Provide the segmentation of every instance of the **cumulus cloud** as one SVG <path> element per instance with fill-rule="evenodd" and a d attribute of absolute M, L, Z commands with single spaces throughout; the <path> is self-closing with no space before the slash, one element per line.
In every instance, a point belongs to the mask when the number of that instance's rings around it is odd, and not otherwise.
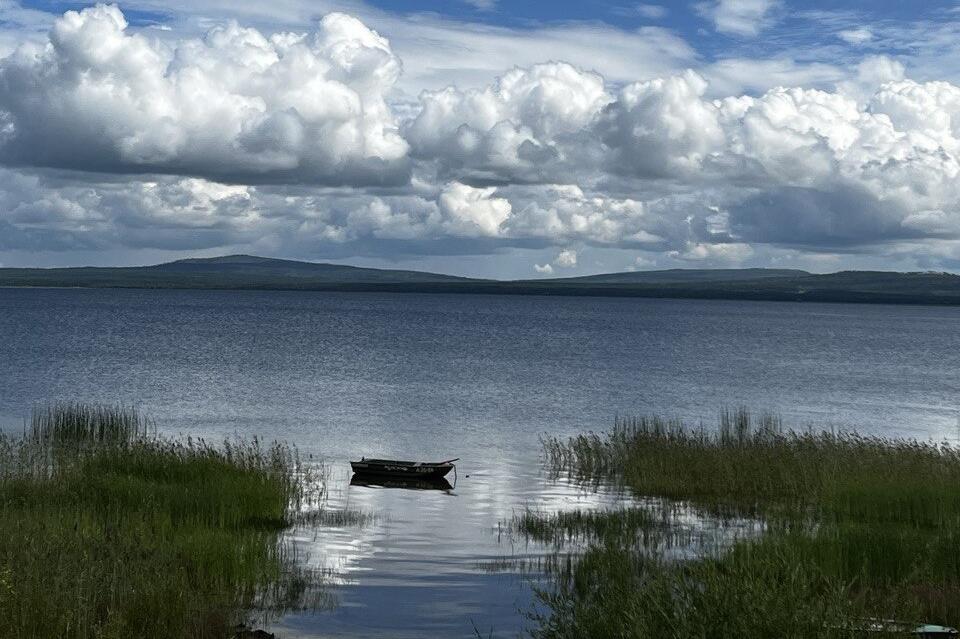
<path fill-rule="evenodd" d="M 565 269 L 575 268 L 577 264 L 578 254 L 576 250 L 570 249 L 565 249 L 560 251 L 551 263 L 543 264 L 534 264 L 534 268 L 537 273 L 548 275 L 554 274 L 556 268 Z"/>
<path fill-rule="evenodd" d="M 854 75 L 837 83 L 837 92 L 847 96 L 857 101 L 861 105 L 869 103 L 881 87 L 887 84 L 905 79 L 906 73 L 904 65 L 899 61 L 886 56 L 868 56 L 857 64 Z"/>
<path fill-rule="evenodd" d="M 723 144 L 724 138 L 719 121 L 719 113 L 714 105 L 701 99 L 707 86 L 703 78 L 689 70 L 685 75 L 631 84 L 622 89 L 617 100 L 606 109 L 598 125 L 598 134 L 612 153 L 608 156 L 610 169 L 616 172 L 626 172 L 648 177 L 666 177 L 698 171 L 706 157 Z"/>
<path fill-rule="evenodd" d="M 742 37 L 755 36 L 773 23 L 775 16 L 781 5 L 781 0 L 712 0 L 697 4 L 696 8 L 700 14 L 711 21 L 718 32 Z"/>
<path fill-rule="evenodd" d="M 960 170 L 960 88 L 945 82 L 919 83 L 902 78 L 903 67 L 882 58 L 865 61 L 850 92 L 778 87 L 758 97 L 742 96 L 705 100 L 705 81 L 695 73 L 628 85 L 589 122 L 579 145 L 599 144 L 604 162 L 594 167 L 583 161 L 582 170 L 617 174 L 628 180 L 672 182 L 673 196 L 651 194 L 638 200 L 588 196 L 580 189 L 548 186 L 524 204 L 521 194 L 512 199 L 515 213 L 504 228 L 515 234 L 585 239 L 591 242 L 669 247 L 687 243 L 723 246 L 727 256 L 744 257 L 743 241 L 824 248 L 863 246 L 926 236 L 946 237 L 960 230 L 960 192 L 955 179 Z M 702 257 L 704 249 L 672 248 L 679 259 Z M 879 81 L 866 100 L 861 90 Z"/>
<path fill-rule="evenodd" d="M 576 266 L 578 257 L 577 251 L 570 249 L 565 249 L 560 252 L 555 259 L 554 262 L 558 267 L 565 268 L 572 268 Z"/>
<path fill-rule="evenodd" d="M 655 246 L 664 243 L 664 238 L 659 234 L 672 234 L 675 227 L 672 206 L 684 206 L 669 199 L 649 203 L 629 198 L 619 198 L 586 193 L 576 185 L 542 185 L 511 189 L 511 200 L 514 205 L 513 213 L 504 228 L 510 237 L 546 239 L 556 242 L 583 241 L 599 245 L 642 246 Z"/>
<path fill-rule="evenodd" d="M 565 63 L 545 63 L 523 69 L 515 68 L 497 79 L 495 83 L 479 89 L 463 90 L 452 87 L 439 91 L 424 92 L 420 97 L 421 111 L 404 131 L 416 157 L 439 162 L 442 174 L 478 178 L 542 181 L 576 158 L 571 158 L 571 139 L 581 134 L 611 98 L 606 92 L 603 78 L 594 73 L 586 72 Z"/>
<path fill-rule="evenodd" d="M 511 203 L 503 198 L 494 197 L 495 188 L 475 188 L 455 182 L 448 185 L 439 196 L 439 206 L 446 219 L 445 226 L 453 235 L 474 236 L 498 236 L 501 232 L 501 226 L 511 214 Z"/>
<path fill-rule="evenodd" d="M 0 227 L 0 248 L 46 246 L 93 249 L 107 246 L 211 249 L 219 246 L 296 247 L 301 254 L 322 246 L 341 255 L 492 252 L 508 247 L 534 248 L 556 258 L 536 268 L 543 274 L 577 266 L 578 250 L 615 249 L 663 256 L 677 263 L 732 264 L 762 260 L 771 249 L 835 255 L 875 248 L 938 246 L 937 260 L 957 253 L 943 246 L 960 238 L 960 87 L 946 81 L 920 82 L 909 78 L 903 63 L 884 57 L 867 57 L 830 83 L 825 70 L 813 87 L 789 68 L 781 69 L 784 85 L 767 90 L 723 93 L 734 83 L 713 68 L 624 83 L 609 83 L 598 73 L 557 61 L 509 69 L 487 85 L 424 91 L 416 101 L 394 99 L 401 63 L 386 39 L 353 17 L 330 13 L 309 34 L 265 33 L 230 23 L 215 27 L 201 39 L 153 39 L 130 27 L 116 7 L 99 6 L 63 15 L 40 46 L 27 44 L 0 62 Z M 778 12 L 777 3 L 714 2 L 703 9 L 735 34 L 723 11 L 753 15 L 758 29 Z"/>
<path fill-rule="evenodd" d="M 126 248 L 201 249 L 255 240 L 268 230 L 251 187 L 219 184 L 193 178 L 166 178 L 158 180 L 91 183 L 25 174 L 4 168 L 0 173 L 0 206 L 5 212 L 0 221 L 6 232 L 0 232 L 0 245 L 7 249 L 48 250 Z"/>
<path fill-rule="evenodd" d="M 99 5 L 77 12 L 72 10 L 56 21 L 44 46 L 25 45 L 0 62 L 0 156 L 6 163 L 97 171 L 174 173 L 241 182 L 309 182 L 321 184 L 364 184 L 401 183 L 408 178 L 407 147 L 383 98 L 400 74 L 400 62 L 391 52 L 388 41 L 347 14 L 328 14 L 313 34 L 276 34 L 270 37 L 232 23 L 212 29 L 203 40 L 184 40 L 167 45 L 129 31 L 124 15 L 114 6 Z"/>

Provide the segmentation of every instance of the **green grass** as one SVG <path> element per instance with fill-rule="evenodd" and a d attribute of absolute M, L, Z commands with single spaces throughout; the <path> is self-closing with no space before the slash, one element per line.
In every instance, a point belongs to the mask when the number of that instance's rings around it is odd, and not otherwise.
<path fill-rule="evenodd" d="M 0 438 L 0 624 L 7 635 L 23 639 L 164 637 L 169 638 L 225 638 L 235 623 L 255 621 L 288 608 L 322 604 L 324 595 L 315 575 L 297 568 L 297 557 L 282 533 L 319 497 L 317 478 L 303 467 L 292 450 L 280 444 L 265 446 L 258 441 L 231 441 L 217 447 L 197 440 L 171 441 L 152 436 L 147 423 L 135 410 L 65 403 L 36 410 L 23 438 Z"/>
<path fill-rule="evenodd" d="M 677 523 L 670 509 L 646 507 L 642 508 L 624 508 L 608 511 L 575 510 L 559 512 L 549 516 L 532 511 L 527 511 L 515 517 L 512 528 L 526 537 L 559 549 L 570 548 L 574 549 L 597 543 L 628 546 L 641 550 L 669 546 L 692 545 L 698 543 L 700 536 L 697 532 Z"/>
<path fill-rule="evenodd" d="M 38 406 L 34 408 L 25 436 L 37 442 L 60 444 L 96 444 L 114 442 L 128 442 L 148 437 L 153 431 L 151 425 L 136 409 L 122 406 L 109 406 L 75 402 Z"/>
<path fill-rule="evenodd" d="M 558 588 L 541 594 L 551 613 L 540 618 L 539 636 L 698 637 L 767 636 L 787 637 L 850 636 L 851 620 L 874 617 L 919 620 L 960 627 L 960 451 L 948 445 L 846 434 L 786 431 L 775 417 L 754 418 L 744 410 L 723 414 L 719 428 L 709 431 L 655 418 L 619 419 L 612 432 L 543 442 L 548 466 L 585 482 L 618 482 L 638 496 L 664 498 L 709 520 L 720 521 L 733 517 L 756 519 L 759 533 L 734 537 L 721 525 L 712 543 L 699 544 L 697 559 L 677 560 L 663 518 L 635 509 L 603 514 L 563 513 L 549 517 L 526 514 L 513 523 L 519 531 L 557 546 L 572 535 L 587 539 L 590 547 L 568 573 L 558 575 Z"/>

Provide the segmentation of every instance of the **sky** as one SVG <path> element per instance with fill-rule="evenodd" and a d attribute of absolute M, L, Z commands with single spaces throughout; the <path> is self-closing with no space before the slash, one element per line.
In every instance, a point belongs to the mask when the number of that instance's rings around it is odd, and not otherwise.
<path fill-rule="evenodd" d="M 960 271 L 960 1 L 693 0 L 639 3 L 626 1 L 384 0 L 133 0 L 116 4 L 0 0 L 0 266 L 135 265 L 235 253 L 502 278 L 531 278 L 667 268 L 791 267 L 823 272 L 851 269 Z"/>

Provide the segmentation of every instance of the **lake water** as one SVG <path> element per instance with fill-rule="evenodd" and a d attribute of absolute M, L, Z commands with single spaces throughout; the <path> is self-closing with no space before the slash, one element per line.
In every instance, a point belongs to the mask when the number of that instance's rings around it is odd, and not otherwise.
<path fill-rule="evenodd" d="M 534 563 L 546 551 L 505 535 L 501 524 L 525 508 L 552 510 L 606 506 L 621 498 L 602 492 L 586 492 L 543 476 L 538 467 L 539 436 L 608 429 L 615 415 L 658 414 L 712 425 L 721 408 L 741 405 L 781 414 L 788 426 L 860 430 L 870 434 L 956 440 L 960 429 L 960 308 L 671 300 L 280 292 L 0 289 L 0 427 L 18 430 L 34 404 L 63 398 L 139 405 L 164 431 L 217 439 L 237 433 L 289 441 L 305 455 L 322 456 L 331 466 L 331 506 L 364 510 L 377 518 L 363 526 L 325 527 L 297 541 L 314 565 L 332 568 L 331 591 L 340 604 L 334 610 L 285 617 L 276 627 L 283 637 L 467 636 L 517 636 L 531 607 L 536 571 L 521 570 L 517 564 Z M 412 491 L 348 485 L 348 459 L 363 455 L 429 459 L 461 458 L 454 491 Z"/>

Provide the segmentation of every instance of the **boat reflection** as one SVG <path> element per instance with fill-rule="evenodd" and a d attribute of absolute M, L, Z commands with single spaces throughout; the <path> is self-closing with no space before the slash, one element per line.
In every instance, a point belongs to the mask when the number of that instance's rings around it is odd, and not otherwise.
<path fill-rule="evenodd" d="M 412 479 L 358 474 L 351 476 L 350 486 L 359 486 L 383 488 L 395 488 L 415 490 L 441 490 L 452 494 L 453 486 L 446 478 L 424 479 Z"/>

